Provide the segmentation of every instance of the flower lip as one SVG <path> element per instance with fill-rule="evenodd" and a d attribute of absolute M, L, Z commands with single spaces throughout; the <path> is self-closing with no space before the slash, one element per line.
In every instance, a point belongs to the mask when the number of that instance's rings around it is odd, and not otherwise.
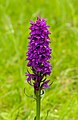
<path fill-rule="evenodd" d="M 50 80 L 48 80 L 44 82 L 42 86 L 44 88 L 49 88 L 50 86 L 48 84 Z"/>

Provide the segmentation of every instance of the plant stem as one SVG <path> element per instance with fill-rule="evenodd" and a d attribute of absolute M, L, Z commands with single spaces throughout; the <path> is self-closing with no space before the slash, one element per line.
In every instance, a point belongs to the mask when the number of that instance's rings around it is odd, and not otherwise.
<path fill-rule="evenodd" d="M 40 120 L 40 98 L 41 100 L 40 90 L 38 91 L 36 91 L 36 120 Z"/>

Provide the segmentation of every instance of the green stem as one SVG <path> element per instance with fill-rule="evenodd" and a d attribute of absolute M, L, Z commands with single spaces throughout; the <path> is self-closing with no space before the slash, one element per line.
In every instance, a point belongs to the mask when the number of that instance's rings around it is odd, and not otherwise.
<path fill-rule="evenodd" d="M 38 91 L 36 91 L 36 120 L 40 120 L 40 98 L 41 100 L 40 90 Z"/>

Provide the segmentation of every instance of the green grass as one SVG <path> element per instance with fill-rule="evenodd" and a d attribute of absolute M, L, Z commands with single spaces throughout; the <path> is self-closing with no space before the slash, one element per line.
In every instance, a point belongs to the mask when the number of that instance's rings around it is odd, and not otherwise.
<path fill-rule="evenodd" d="M 51 46 L 53 50 L 51 62 L 53 69 L 53 70 L 49 80 L 54 81 L 53 84 L 50 89 L 47 89 L 42 99 L 41 118 L 41 120 L 45 120 L 48 111 L 48 115 L 47 120 L 78 120 L 78 0 L 38 0 L 40 1 L 34 0 L 0 0 L 0 120 L 33 120 L 35 116 L 35 101 L 32 99 L 25 96 L 24 91 L 25 86 L 26 88 L 26 93 L 30 95 L 33 94 L 33 89 L 25 82 L 26 76 L 25 78 L 26 66 L 27 61 L 25 61 L 27 49 L 28 41 L 29 29 L 28 29 L 30 25 L 29 22 L 31 20 L 36 20 L 37 15 L 40 15 L 42 17 L 47 18 L 47 24 L 51 26 L 49 30 L 53 33 L 50 35 L 51 39 Z"/>

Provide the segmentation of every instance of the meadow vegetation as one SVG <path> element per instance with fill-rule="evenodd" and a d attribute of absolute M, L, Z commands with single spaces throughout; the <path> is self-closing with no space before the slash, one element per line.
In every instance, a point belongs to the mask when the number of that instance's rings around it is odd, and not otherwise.
<path fill-rule="evenodd" d="M 32 98 L 28 98 L 24 93 L 24 87 L 25 89 L 26 94 L 31 95 L 33 94 L 33 88 L 32 88 L 27 84 L 25 79 L 26 79 L 25 73 L 27 70 L 27 66 L 26 68 L 27 61 L 25 61 L 28 44 L 29 28 L 30 24 L 29 21 L 32 20 L 34 21 L 39 14 L 42 18 L 47 18 L 47 24 L 50 25 L 50 30 L 52 34 L 50 36 L 51 40 L 52 56 L 51 63 L 53 67 L 52 73 L 50 77 L 48 77 L 53 83 L 50 89 L 47 89 L 42 99 L 41 108 L 41 120 L 78 120 L 78 0 L 38 0 L 40 1 L 34 0 L 0 0 L 0 120 L 33 120 L 35 116 L 35 102 Z"/>

